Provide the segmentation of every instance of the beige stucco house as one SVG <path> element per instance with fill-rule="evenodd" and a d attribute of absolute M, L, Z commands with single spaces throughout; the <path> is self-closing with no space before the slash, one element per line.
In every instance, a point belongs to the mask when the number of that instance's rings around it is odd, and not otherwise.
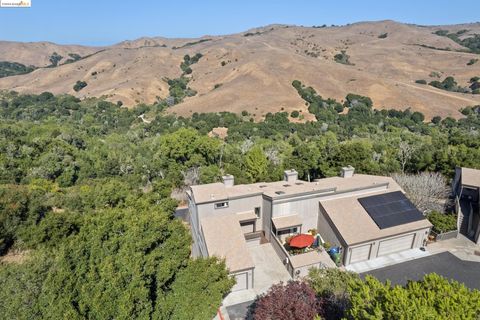
<path fill-rule="evenodd" d="M 296 170 L 285 171 L 283 181 L 242 185 L 234 185 L 234 176 L 228 175 L 223 178 L 223 183 L 216 183 L 193 186 L 187 191 L 193 240 L 193 256 L 209 256 L 214 255 L 225 258 L 227 266 L 238 282 L 233 291 L 251 288 L 254 284 L 255 266 L 248 254 L 247 246 L 250 241 L 270 242 L 292 277 L 305 275 L 310 267 L 336 267 L 327 252 L 319 249 L 293 255 L 286 251 L 283 245 L 286 236 L 307 232 L 314 229 L 324 241 L 341 248 L 341 263 L 344 265 L 376 258 L 380 256 L 423 246 L 431 225 L 410 203 L 397 183 L 390 177 L 356 174 L 351 166 L 342 169 L 341 176 L 322 179 L 311 182 L 299 180 Z"/>

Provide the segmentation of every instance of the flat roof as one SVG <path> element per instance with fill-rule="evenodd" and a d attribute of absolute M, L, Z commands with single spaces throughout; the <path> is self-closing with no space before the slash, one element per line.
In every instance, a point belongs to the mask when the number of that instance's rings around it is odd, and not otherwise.
<path fill-rule="evenodd" d="M 306 253 L 295 255 L 291 255 L 289 258 L 292 264 L 293 268 L 296 268 L 322 263 L 327 267 L 335 269 L 336 265 L 325 250 L 320 252 L 316 251 L 311 251 Z"/>
<path fill-rule="evenodd" d="M 461 171 L 461 181 L 462 185 L 474 186 L 475 187 L 480 187 L 480 170 L 469 168 L 463 168 L 462 166 Z"/>
<path fill-rule="evenodd" d="M 340 192 L 353 189 L 372 187 L 379 184 L 386 183 L 390 185 L 397 185 L 395 181 L 390 177 L 359 174 L 355 174 L 351 177 L 346 178 L 340 177 L 334 177 L 319 179 L 318 181 L 310 182 L 299 180 L 289 183 L 285 181 L 267 182 L 262 182 L 250 184 L 243 184 L 227 187 L 221 182 L 208 184 L 191 186 L 192 193 L 195 203 L 199 204 L 203 203 L 223 201 L 227 200 L 231 198 L 252 196 L 263 194 L 273 199 L 288 196 L 293 196 L 302 194 L 315 192 L 328 194 L 329 193 Z"/>
<path fill-rule="evenodd" d="M 237 217 L 239 221 L 240 222 L 254 220 L 258 219 L 257 218 L 257 216 L 253 210 L 249 210 L 251 211 L 240 212 L 236 213 Z"/>
<path fill-rule="evenodd" d="M 291 215 L 276 217 L 272 218 L 272 221 L 274 225 L 277 230 L 283 229 L 296 226 L 302 225 L 302 221 L 298 215 L 294 214 L 295 215 Z"/>
<path fill-rule="evenodd" d="M 347 245 L 351 245 L 366 242 L 415 230 L 432 227 L 432 224 L 426 219 L 424 219 L 395 226 L 388 228 L 380 229 L 363 207 L 358 200 L 358 198 L 365 197 L 365 193 L 361 195 L 329 200 L 320 201 L 321 205 Z M 387 190 L 376 192 L 372 192 L 370 195 L 389 193 L 393 191 L 401 191 L 399 186 L 396 184 Z"/>
<path fill-rule="evenodd" d="M 254 263 L 248 251 L 245 239 L 236 214 L 217 214 L 208 217 L 202 218 L 201 223 L 207 249 L 209 256 L 215 256 L 225 259 L 226 265 L 230 272 L 234 272 L 254 268 Z"/>

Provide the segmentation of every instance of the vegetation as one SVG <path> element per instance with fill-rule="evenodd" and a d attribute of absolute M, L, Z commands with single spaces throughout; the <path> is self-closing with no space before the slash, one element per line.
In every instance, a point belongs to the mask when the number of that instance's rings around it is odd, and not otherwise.
<path fill-rule="evenodd" d="M 427 83 L 427 81 L 423 79 L 419 79 L 421 80 L 416 80 L 415 83 L 420 84 L 426 85 Z"/>
<path fill-rule="evenodd" d="M 35 68 L 34 66 L 26 66 L 20 63 L 4 61 L 0 61 L 0 78 L 17 75 L 26 74 L 31 72 L 36 69 Z"/>
<path fill-rule="evenodd" d="M 480 292 L 476 290 L 471 291 L 462 284 L 444 278 L 435 274 L 426 275 L 420 282 L 409 282 L 405 287 L 397 286 L 392 286 L 388 283 L 382 283 L 368 275 L 365 280 L 357 280 L 350 283 L 349 292 L 351 305 L 347 312 L 347 317 L 353 319 L 391 319 L 406 318 L 425 319 L 429 318 L 450 319 L 477 319 L 480 315 Z"/>
<path fill-rule="evenodd" d="M 184 60 L 181 64 L 180 67 L 184 74 L 191 74 L 192 72 L 192 68 L 191 70 L 190 66 L 198 62 L 203 55 L 201 53 L 197 53 L 192 57 L 191 58 L 188 54 L 184 56 Z"/>
<path fill-rule="evenodd" d="M 467 61 L 467 65 L 469 65 L 469 66 L 474 64 L 478 62 L 479 59 L 470 59 L 468 63 Z"/>
<path fill-rule="evenodd" d="M 458 31 L 454 33 L 449 33 L 449 31 L 447 30 L 438 30 L 434 33 L 440 36 L 444 36 L 450 38 L 450 39 L 464 47 L 468 48 L 468 51 L 474 53 L 480 53 L 480 35 L 476 34 L 470 37 L 460 37 L 469 31 L 464 29 Z"/>
<path fill-rule="evenodd" d="M 436 232 L 437 233 L 441 233 L 450 231 L 457 230 L 457 218 L 455 215 L 451 214 L 446 214 L 436 211 L 431 211 L 433 212 L 429 213 L 427 217 L 429 221 L 433 224 L 433 226 L 432 230 Z"/>
<path fill-rule="evenodd" d="M 429 85 L 437 88 L 440 89 L 448 91 L 466 93 L 470 91 L 467 88 L 459 86 L 458 85 L 453 76 L 447 76 L 442 82 L 435 80 L 430 82 Z"/>
<path fill-rule="evenodd" d="M 73 87 L 74 91 L 78 92 L 87 86 L 87 83 L 84 81 L 80 81 L 78 80 Z"/>
<path fill-rule="evenodd" d="M 64 58 L 56 52 L 54 52 L 49 58 L 50 63 L 49 67 L 54 67 L 58 66 L 58 63 Z"/>
<path fill-rule="evenodd" d="M 67 55 L 71 58 L 69 58 L 66 60 L 65 60 L 64 64 L 67 64 L 75 62 L 80 60 L 83 58 L 78 54 L 74 53 L 70 53 Z"/>
<path fill-rule="evenodd" d="M 378 37 L 379 39 L 383 39 L 387 38 L 388 34 L 389 33 L 382 33 L 384 34 L 380 34 Z"/>
<path fill-rule="evenodd" d="M 168 83 L 169 87 L 169 98 L 167 98 L 167 101 L 163 101 L 163 105 L 171 105 L 176 104 L 182 102 L 185 97 L 190 97 L 196 95 L 197 92 L 189 87 L 188 85 L 190 78 L 186 76 L 192 73 L 191 65 L 196 64 L 203 56 L 200 52 L 191 57 L 188 54 L 184 56 L 184 59 L 180 65 L 180 69 L 181 69 L 183 73 L 179 78 L 171 79 L 165 78 L 164 80 Z M 173 100 L 170 104 L 168 100 L 170 98 Z"/>
<path fill-rule="evenodd" d="M 188 42 L 183 45 L 179 47 L 174 46 L 174 47 L 171 48 L 174 49 L 174 50 L 183 48 L 193 46 L 197 44 L 199 44 L 205 42 L 213 40 L 209 38 L 205 38 L 207 39 L 201 39 L 197 41 L 193 42 Z"/>
<path fill-rule="evenodd" d="M 347 65 L 355 65 L 349 61 L 350 56 L 347 54 L 345 50 L 342 50 L 341 53 L 339 53 L 334 56 L 334 60 L 335 62 Z"/>
<path fill-rule="evenodd" d="M 335 269 L 320 270 L 316 269 L 311 269 L 305 281 L 292 281 L 285 285 L 275 285 L 265 294 L 259 297 L 251 307 L 250 313 L 253 319 L 379 319 L 477 319 L 480 315 L 480 292 L 476 290 L 471 290 L 456 281 L 450 281 L 436 274 L 425 275 L 421 281 L 410 281 L 404 286 L 392 286 L 390 282 L 382 283 L 369 275 L 363 280 L 356 274 Z"/>
<path fill-rule="evenodd" d="M 279 180 L 285 169 L 296 168 L 301 178 L 306 180 L 337 175 L 341 167 L 350 164 L 360 173 L 381 174 L 402 171 L 408 173 L 435 171 L 451 177 L 455 166 L 480 167 L 480 141 L 475 138 L 480 126 L 478 107 L 464 108 L 466 116 L 458 121 L 448 118 L 430 123 L 423 122 L 423 115 L 406 110 L 375 110 L 370 98 L 353 94 L 347 95 L 344 105 L 331 99 L 323 99 L 312 89 L 295 80 L 293 85 L 309 105 L 309 111 L 315 105 L 318 122 L 290 123 L 287 112 L 267 114 L 264 121 L 257 123 L 249 121 L 247 112 L 242 116 L 230 113 L 202 114 L 194 113 L 190 119 L 164 114 L 164 102 L 148 106 L 142 104 L 131 110 L 98 98 L 81 100 L 69 95 L 56 96 L 47 92 L 37 95 L 20 95 L 14 92 L 0 92 L 0 254 L 15 250 L 28 253 L 25 263 L 0 265 L 0 313 L 8 318 L 62 318 L 65 313 L 77 318 L 163 317 L 168 318 L 211 318 L 223 295 L 231 285 L 222 262 L 209 259 L 195 262 L 189 259 L 190 241 L 187 230 L 171 216 L 178 201 L 171 199 L 171 194 L 181 194 L 185 185 L 218 181 L 223 173 L 234 174 L 238 183 Z M 225 141 L 206 136 L 214 127 L 228 127 L 228 136 Z M 401 141 L 416 147 L 410 152 L 399 155 Z M 328 305 L 344 305 L 339 301 L 333 303 L 323 300 L 325 311 Z M 98 299 L 87 299 L 87 292 L 94 293 Z M 335 110 L 339 106 L 349 112 L 340 114 Z M 152 120 L 147 123 L 139 119 L 140 114 Z M 198 293 L 203 299 L 195 299 Z"/>
<path fill-rule="evenodd" d="M 290 116 L 293 118 L 298 118 L 300 114 L 299 111 L 295 110 L 291 112 Z"/>
<path fill-rule="evenodd" d="M 317 304 L 318 304 L 315 293 L 305 282 L 295 281 L 290 281 L 284 285 L 282 283 L 274 285 L 270 288 L 268 292 L 258 297 L 254 303 L 252 319 L 256 320 L 273 319 L 297 320 L 298 319 L 312 319 L 318 314 L 317 309 Z"/>

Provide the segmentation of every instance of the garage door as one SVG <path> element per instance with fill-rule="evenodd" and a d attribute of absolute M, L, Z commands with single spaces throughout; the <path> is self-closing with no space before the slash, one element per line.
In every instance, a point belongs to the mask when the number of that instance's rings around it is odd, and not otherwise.
<path fill-rule="evenodd" d="M 232 291 L 236 291 L 248 289 L 248 273 L 242 273 L 240 274 L 236 274 L 235 276 L 236 284 L 233 286 Z"/>
<path fill-rule="evenodd" d="M 371 247 L 371 243 L 367 245 L 351 248 L 350 259 L 350 263 L 353 263 L 368 260 L 370 255 Z"/>
<path fill-rule="evenodd" d="M 240 224 L 243 232 L 245 235 L 245 233 L 249 233 L 254 232 L 255 221 L 251 221 L 249 222 L 243 222 Z"/>
<path fill-rule="evenodd" d="M 410 234 L 408 235 L 392 239 L 381 241 L 379 245 L 378 256 L 381 256 L 401 251 L 407 250 L 412 248 L 415 234 Z"/>

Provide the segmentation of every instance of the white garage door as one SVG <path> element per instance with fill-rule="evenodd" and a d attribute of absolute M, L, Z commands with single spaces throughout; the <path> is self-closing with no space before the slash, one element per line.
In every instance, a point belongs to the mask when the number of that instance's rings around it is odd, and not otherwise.
<path fill-rule="evenodd" d="M 371 244 L 367 244 L 369 245 L 365 245 L 357 247 L 351 248 L 350 259 L 350 263 L 353 263 L 368 260 L 370 255 L 371 248 Z"/>
<path fill-rule="evenodd" d="M 240 224 L 243 232 L 245 235 L 245 233 L 249 233 L 254 232 L 254 228 L 255 222 L 253 221 L 249 222 L 244 222 Z"/>
<path fill-rule="evenodd" d="M 412 248 L 415 234 L 410 234 L 408 235 L 392 239 L 381 241 L 379 245 L 378 256 L 381 256 L 401 251 L 407 250 Z"/>
<path fill-rule="evenodd" d="M 233 286 L 232 291 L 236 291 L 248 289 L 248 273 L 242 273 L 240 274 L 236 274 L 235 276 L 236 284 Z"/>

